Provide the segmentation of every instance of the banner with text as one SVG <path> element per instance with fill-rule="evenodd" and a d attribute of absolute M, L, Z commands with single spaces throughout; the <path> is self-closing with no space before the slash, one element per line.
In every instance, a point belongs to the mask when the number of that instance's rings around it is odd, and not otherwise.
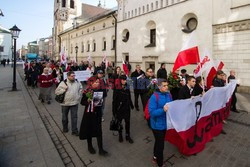
<path fill-rule="evenodd" d="M 204 96 L 197 96 L 192 99 L 178 100 L 168 103 L 169 107 L 167 114 L 167 127 L 166 140 L 173 144 L 177 146 L 180 152 L 185 155 L 191 155 L 200 152 L 205 148 L 205 144 L 211 140 L 215 136 L 220 134 L 223 126 L 222 121 L 229 116 L 230 109 L 231 97 L 235 89 L 236 85 L 236 81 L 231 81 L 227 86 L 223 87 L 217 87 L 213 88 L 206 92 Z"/>
<path fill-rule="evenodd" d="M 74 71 L 75 75 L 76 75 L 75 78 L 76 79 L 79 81 L 87 81 L 91 76 L 91 71 L 85 70 L 87 71 Z M 67 72 L 64 72 L 64 79 L 67 79 Z"/>

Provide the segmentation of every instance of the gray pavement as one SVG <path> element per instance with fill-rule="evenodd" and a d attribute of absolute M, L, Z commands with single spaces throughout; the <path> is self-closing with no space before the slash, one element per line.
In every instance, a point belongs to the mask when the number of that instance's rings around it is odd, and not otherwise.
<path fill-rule="evenodd" d="M 38 100 L 38 94 L 39 90 L 25 87 L 18 75 L 18 88 L 21 90 L 17 92 L 9 92 L 11 84 L 11 68 L 4 69 L 0 66 L 0 121 L 0 166 L 66 166 L 113 167 L 149 167 L 154 166 L 151 161 L 153 146 L 153 137 L 152 133 L 147 126 L 143 116 L 143 111 L 132 111 L 131 116 L 131 135 L 135 143 L 131 144 L 125 141 L 122 143 L 118 143 L 118 137 L 109 130 L 109 123 L 111 119 L 111 111 L 112 91 L 109 91 L 108 100 L 107 98 L 103 126 L 104 147 L 109 153 L 109 157 L 100 157 L 98 154 L 94 155 L 89 154 L 87 150 L 87 142 L 79 140 L 79 138 L 71 135 L 71 133 L 62 134 L 61 117 L 61 110 L 60 105 L 53 100 L 51 105 L 43 104 Z M 227 123 L 224 128 L 228 135 L 221 135 L 215 138 L 213 142 L 207 143 L 205 150 L 195 156 L 186 157 L 179 154 L 177 148 L 166 141 L 164 153 L 165 161 L 166 166 L 179 166 L 184 167 L 195 166 L 239 166 L 250 167 L 250 116 L 249 111 L 250 105 L 249 100 L 250 94 L 237 94 L 238 100 L 238 107 L 242 113 L 231 113 Z M 78 112 L 78 126 L 80 126 L 84 108 L 80 106 Z M 97 149 L 96 139 L 93 146 Z M 34 142 L 29 142 L 29 138 L 33 138 Z M 22 71 L 19 67 L 20 74 L 23 75 Z M 26 139 L 22 143 L 22 137 Z M 27 154 L 20 154 L 24 152 L 27 151 Z M 49 149 L 53 150 L 51 155 Z M 27 129 L 28 133 L 23 133 Z M 17 134 L 22 134 L 20 138 Z M 41 134 L 45 136 L 38 136 Z"/>
<path fill-rule="evenodd" d="M 23 84 L 23 83 L 19 75 L 17 75 L 17 85 L 19 91 L 11 92 L 12 80 L 12 69 L 9 65 L 4 68 L 0 66 L 0 167 L 25 166 L 37 166 L 35 167 L 57 166 L 59 167 L 64 165 L 60 157 L 58 152 L 50 138 L 50 137 L 40 117 L 32 100 Z"/>

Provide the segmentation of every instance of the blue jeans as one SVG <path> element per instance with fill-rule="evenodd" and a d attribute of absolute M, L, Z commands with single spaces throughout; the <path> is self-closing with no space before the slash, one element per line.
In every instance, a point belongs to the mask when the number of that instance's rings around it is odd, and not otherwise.
<path fill-rule="evenodd" d="M 68 129 L 68 114 L 70 110 L 71 112 L 71 126 L 72 132 L 78 132 L 77 125 L 77 119 L 78 103 L 77 105 L 71 106 L 62 106 L 62 119 L 63 129 L 66 129 L 64 130 Z"/>

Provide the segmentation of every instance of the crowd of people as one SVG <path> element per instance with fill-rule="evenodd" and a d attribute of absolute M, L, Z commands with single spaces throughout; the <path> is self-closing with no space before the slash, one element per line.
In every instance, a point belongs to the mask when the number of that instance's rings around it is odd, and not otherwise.
<path fill-rule="evenodd" d="M 168 110 L 166 103 L 179 99 L 188 99 L 194 96 L 202 96 L 207 90 L 205 85 L 204 78 L 200 77 L 196 78 L 187 74 L 187 70 L 183 69 L 175 73 L 179 80 L 177 87 L 174 91 L 169 90 L 169 79 L 164 62 L 155 75 L 154 69 L 148 67 L 144 72 L 139 64 L 135 66 L 135 71 L 131 72 L 131 65 L 128 63 L 129 74 L 125 74 L 119 66 L 115 67 L 111 65 L 106 66 L 104 62 L 98 66 L 86 62 L 82 62 L 78 65 L 77 63 L 68 63 L 66 66 L 57 62 L 52 61 L 48 62 L 34 62 L 26 63 L 24 67 L 25 74 L 28 86 L 36 87 L 39 86 L 40 90 L 39 99 L 44 103 L 50 104 L 52 99 L 51 94 L 54 83 L 55 85 L 55 95 L 60 95 L 64 94 L 64 99 L 61 104 L 62 112 L 62 124 L 64 133 L 69 132 L 68 119 L 68 113 L 71 112 L 71 134 L 77 136 L 82 140 L 87 140 L 88 151 L 91 155 L 97 153 L 92 144 L 92 138 L 96 136 L 99 151 L 99 155 L 105 156 L 109 153 L 103 148 L 102 125 L 105 106 L 105 100 L 108 95 L 109 88 L 113 90 L 112 105 L 112 110 L 113 118 L 116 119 L 119 125 L 118 134 L 118 142 L 124 142 L 122 121 L 124 120 L 125 124 L 125 140 L 130 143 L 134 143 L 130 131 L 130 122 L 131 112 L 134 108 L 138 111 L 144 111 L 145 117 L 148 113 L 148 125 L 152 130 L 155 140 L 153 154 L 153 162 L 160 166 L 164 166 L 163 159 L 164 141 L 167 127 L 166 122 L 166 113 Z M 235 79 L 235 71 L 231 70 L 228 79 L 223 71 L 218 70 L 213 82 L 213 87 L 221 87 L 226 85 L 231 79 Z M 85 83 L 87 88 L 83 90 L 83 83 L 78 81 L 75 77 L 75 71 L 86 70 L 91 71 L 93 75 Z M 85 109 L 79 131 L 77 127 L 78 104 L 85 106 Z M 232 98 L 232 102 L 231 111 L 238 112 L 236 106 L 237 98 L 234 91 Z M 142 109 L 139 108 L 139 98 L 141 98 Z M 133 89 L 134 94 L 134 98 L 132 101 L 131 88 Z M 63 72 L 67 72 L 67 78 L 63 78 Z M 222 134 L 227 134 L 223 130 Z"/>

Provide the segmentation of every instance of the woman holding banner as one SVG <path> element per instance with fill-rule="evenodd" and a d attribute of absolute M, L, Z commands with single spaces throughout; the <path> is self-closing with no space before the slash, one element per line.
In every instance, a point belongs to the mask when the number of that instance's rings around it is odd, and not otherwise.
<path fill-rule="evenodd" d="M 163 164 L 163 154 L 165 137 L 167 128 L 166 119 L 166 113 L 168 109 L 168 106 L 164 104 L 172 101 L 171 95 L 168 91 L 168 85 L 167 80 L 163 79 L 159 79 L 157 84 L 159 89 L 155 91 L 153 95 L 150 98 L 149 103 L 150 123 L 155 139 L 154 147 L 154 151 L 153 162 L 158 163 L 156 164 L 160 167 L 166 166 L 164 165 Z"/>

